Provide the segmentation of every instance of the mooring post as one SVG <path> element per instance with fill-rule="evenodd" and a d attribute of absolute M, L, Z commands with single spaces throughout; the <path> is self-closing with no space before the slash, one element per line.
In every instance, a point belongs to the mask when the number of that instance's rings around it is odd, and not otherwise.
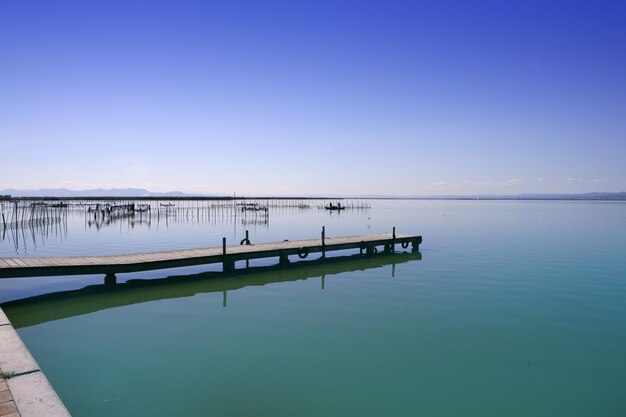
<path fill-rule="evenodd" d="M 249 232 L 247 229 L 245 232 L 245 238 L 240 241 L 240 245 L 249 245 L 251 244 L 249 238 Z"/>
<path fill-rule="evenodd" d="M 109 273 L 106 273 L 104 281 L 105 285 L 115 285 L 116 283 L 116 277 L 115 273 L 111 272 L 107 272 Z"/>
<path fill-rule="evenodd" d="M 321 236 L 322 248 L 322 256 L 325 257 L 325 226 L 322 226 Z"/>
<path fill-rule="evenodd" d="M 413 251 L 419 251 L 419 246 L 422 242 L 422 237 L 420 236 L 412 240 L 412 247 Z"/>
<path fill-rule="evenodd" d="M 392 234 L 391 251 L 392 253 L 395 252 L 395 248 L 396 232 L 396 228 L 394 225 Z"/>
<path fill-rule="evenodd" d="M 279 256 L 279 264 L 282 265 L 288 265 L 290 262 L 287 254 L 283 252 L 281 252 Z"/>

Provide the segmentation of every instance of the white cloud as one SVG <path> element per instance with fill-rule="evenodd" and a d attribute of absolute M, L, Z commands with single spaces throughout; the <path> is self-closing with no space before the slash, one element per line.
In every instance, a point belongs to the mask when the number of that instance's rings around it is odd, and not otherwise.
<path fill-rule="evenodd" d="M 523 184 L 524 182 L 523 180 L 518 178 L 514 178 L 507 181 L 500 182 L 500 185 L 507 186 L 511 186 Z"/>
<path fill-rule="evenodd" d="M 590 179 L 577 178 L 569 177 L 571 178 L 566 178 L 565 182 L 571 183 L 575 183 L 575 182 L 583 184 L 591 184 L 604 183 L 608 181 L 605 179 L 598 179 L 600 178 Z"/>
<path fill-rule="evenodd" d="M 451 182 L 443 180 L 429 185 L 429 189 L 456 189 L 463 188 L 469 191 L 474 188 L 478 188 L 483 189 L 491 187 L 494 188 L 511 187 L 520 185 L 525 183 L 524 179 L 516 178 L 506 180 L 499 180 L 499 181 L 490 179 L 484 180 L 466 180 L 455 182 Z"/>

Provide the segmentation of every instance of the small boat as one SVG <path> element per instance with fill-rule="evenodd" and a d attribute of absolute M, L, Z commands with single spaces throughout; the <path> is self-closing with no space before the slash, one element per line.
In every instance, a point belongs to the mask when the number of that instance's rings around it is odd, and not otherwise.
<path fill-rule="evenodd" d="M 345 210 L 346 206 L 342 207 L 340 203 L 336 204 L 338 205 L 333 205 L 331 202 L 329 206 L 325 206 L 325 209 L 330 210 Z"/>
<path fill-rule="evenodd" d="M 264 206 L 242 206 L 241 209 L 243 211 L 257 211 L 268 212 L 268 207 Z"/>
<path fill-rule="evenodd" d="M 135 207 L 135 211 L 140 213 L 147 212 L 151 210 L 151 206 L 148 204 L 139 204 Z"/>

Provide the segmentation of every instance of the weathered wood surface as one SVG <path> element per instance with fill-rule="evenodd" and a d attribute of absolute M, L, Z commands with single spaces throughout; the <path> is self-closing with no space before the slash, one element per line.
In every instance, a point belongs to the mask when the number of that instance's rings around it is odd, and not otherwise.
<path fill-rule="evenodd" d="M 370 247 L 397 244 L 412 244 L 418 248 L 422 240 L 420 235 L 396 234 L 395 239 L 392 234 L 373 234 L 369 235 L 330 238 L 326 237 L 323 245 L 321 239 L 298 240 L 246 245 L 226 246 L 226 257 L 222 247 L 203 248 L 131 254 L 102 256 L 35 257 L 21 258 L 0 258 L 0 278 L 15 277 L 65 275 L 80 274 L 120 273 L 224 262 L 232 262 L 240 260 L 296 255 L 300 252 L 315 253 L 356 248 L 364 249 Z"/>

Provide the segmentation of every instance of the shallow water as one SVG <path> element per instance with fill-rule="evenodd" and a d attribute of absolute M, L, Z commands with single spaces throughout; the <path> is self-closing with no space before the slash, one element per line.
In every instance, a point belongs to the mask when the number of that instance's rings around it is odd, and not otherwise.
<path fill-rule="evenodd" d="M 77 291 L 70 290 L 102 282 L 102 277 L 23 278 L 0 281 L 3 301 L 54 291 L 63 292 L 2 305 L 73 416 L 213 415 L 218 416 L 378 416 L 382 415 L 479 416 L 555 416 L 624 415 L 626 409 L 626 204 L 611 202 L 466 201 L 374 201 L 370 210 L 336 213 L 319 210 L 272 210 L 268 224 L 251 227 L 238 221 L 169 223 L 167 227 L 112 227 L 97 232 L 68 221 L 68 232 L 61 239 L 49 238 L 44 248 L 30 249 L 30 255 L 118 253 L 218 245 L 222 236 L 237 242 L 249 227 L 253 242 L 317 237 L 323 224 L 329 236 L 386 232 L 396 225 L 398 232 L 423 234 L 421 253 L 401 253 L 364 258 L 348 252 L 326 262 L 308 261 L 283 270 L 268 266 L 272 261 L 260 262 L 248 272 L 224 277 L 217 266 L 125 274 L 116 288 L 93 286 Z M 14 246 L 2 244 L 0 256 L 15 256 Z"/>

